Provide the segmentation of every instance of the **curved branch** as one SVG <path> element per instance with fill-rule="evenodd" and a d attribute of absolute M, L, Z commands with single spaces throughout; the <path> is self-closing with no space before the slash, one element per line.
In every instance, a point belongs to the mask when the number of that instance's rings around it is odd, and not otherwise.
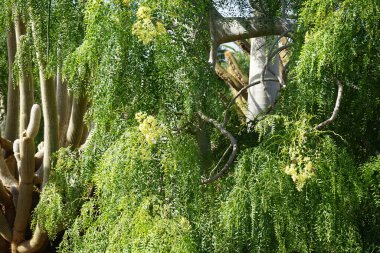
<path fill-rule="evenodd" d="M 236 156 L 238 147 L 237 142 L 235 138 L 231 133 L 227 131 L 223 125 L 219 123 L 215 120 L 208 117 L 202 113 L 203 112 L 198 111 L 198 114 L 202 120 L 203 120 L 214 125 L 215 127 L 219 129 L 224 136 L 230 140 L 232 148 L 232 151 L 229 158 L 227 162 L 221 170 L 215 175 L 207 179 L 201 181 L 204 185 L 205 184 L 211 183 L 218 179 L 229 169 L 233 162 Z"/>
<path fill-rule="evenodd" d="M 338 92 L 336 101 L 334 109 L 332 114 L 330 118 L 317 125 L 315 128 L 316 130 L 320 130 L 326 126 L 327 125 L 331 124 L 336 118 L 339 110 L 342 97 L 343 91 L 343 86 L 339 79 L 338 81 L 337 79 Z"/>
<path fill-rule="evenodd" d="M 264 86 L 264 79 L 266 71 L 268 67 L 269 63 L 278 53 L 287 48 L 293 45 L 294 44 L 288 44 L 274 50 L 274 48 L 279 42 L 282 37 L 287 35 L 290 32 L 288 31 L 284 31 L 273 43 L 268 53 L 267 59 L 263 67 L 263 69 L 261 75 L 261 81 L 263 84 Z M 284 85 L 283 80 L 279 79 L 279 76 L 276 77 L 280 80 L 277 80 L 281 83 L 280 84 Z"/>
<path fill-rule="evenodd" d="M 224 117 L 223 125 L 221 126 L 225 127 L 227 123 L 228 115 L 229 108 L 232 106 L 235 101 L 243 92 L 249 88 L 259 84 L 262 82 L 260 81 L 256 81 L 246 86 L 239 91 L 233 98 L 227 106 L 225 110 Z M 277 79 L 269 78 L 267 79 L 263 80 L 265 81 L 277 81 Z"/>

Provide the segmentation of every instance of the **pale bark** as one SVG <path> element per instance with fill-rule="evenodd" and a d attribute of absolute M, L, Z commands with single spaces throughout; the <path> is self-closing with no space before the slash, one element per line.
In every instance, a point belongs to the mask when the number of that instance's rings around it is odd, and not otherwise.
<path fill-rule="evenodd" d="M 249 115 L 247 118 L 248 121 L 254 120 L 257 116 L 265 112 L 270 106 L 274 104 L 280 89 L 280 83 L 277 81 L 266 81 L 258 84 L 248 89 L 248 105 Z M 265 37 L 251 39 L 250 69 L 249 78 L 249 84 L 253 83 L 262 79 L 262 72 L 265 65 L 267 61 L 267 56 L 265 44 L 267 40 Z M 263 78 L 268 79 L 274 79 L 278 78 L 279 74 L 279 58 L 277 54 L 267 67 L 272 71 L 265 71 Z"/>

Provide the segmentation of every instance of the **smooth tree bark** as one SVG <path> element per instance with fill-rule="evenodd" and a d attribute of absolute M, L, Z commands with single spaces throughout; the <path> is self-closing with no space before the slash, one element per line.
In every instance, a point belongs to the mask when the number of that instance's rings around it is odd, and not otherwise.
<path fill-rule="evenodd" d="M 280 89 L 280 83 L 277 81 L 265 81 L 248 89 L 248 109 L 249 113 L 247 119 L 248 121 L 252 121 L 259 115 L 265 112 L 269 107 L 273 105 L 277 97 L 278 93 Z M 267 61 L 267 50 L 269 50 L 267 44 L 267 39 L 264 37 L 257 38 L 252 38 L 251 41 L 250 66 L 249 80 L 249 84 L 253 83 L 256 81 L 261 80 L 262 76 L 262 72 L 265 65 Z M 267 69 L 264 74 L 264 78 L 269 79 L 271 78 L 276 79 L 279 75 L 280 68 L 279 67 L 279 57 L 280 56 L 276 55 L 273 60 L 269 62 L 269 66 L 266 67 Z"/>

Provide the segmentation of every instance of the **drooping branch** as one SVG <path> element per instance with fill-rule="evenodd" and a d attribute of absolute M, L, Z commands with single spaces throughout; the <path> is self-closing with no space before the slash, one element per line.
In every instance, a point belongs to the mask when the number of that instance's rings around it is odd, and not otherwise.
<path fill-rule="evenodd" d="M 232 147 L 232 151 L 229 158 L 227 162 L 221 170 L 215 175 L 207 179 L 201 181 L 204 185 L 205 184 L 211 183 L 220 178 L 231 166 L 236 156 L 238 148 L 237 142 L 235 138 L 231 133 L 227 131 L 223 125 L 219 123 L 215 120 L 208 117 L 201 112 L 199 110 L 198 113 L 199 117 L 206 122 L 213 124 L 216 128 L 218 128 L 223 135 L 230 141 Z"/>
<path fill-rule="evenodd" d="M 281 18 L 260 16 L 256 17 L 246 18 L 236 17 L 232 18 L 228 17 L 224 17 L 212 7 L 209 14 L 209 26 L 212 43 L 210 53 L 209 63 L 215 66 L 216 61 L 217 49 L 220 44 L 239 40 L 272 35 L 281 35 L 285 31 L 291 31 L 295 25 L 289 20 Z"/>
<path fill-rule="evenodd" d="M 343 86 L 339 79 L 338 81 L 337 79 L 338 92 L 334 109 L 332 114 L 330 118 L 317 125 L 315 128 L 316 130 L 320 130 L 326 126 L 332 123 L 336 118 L 339 110 L 342 97 L 343 91 Z"/>

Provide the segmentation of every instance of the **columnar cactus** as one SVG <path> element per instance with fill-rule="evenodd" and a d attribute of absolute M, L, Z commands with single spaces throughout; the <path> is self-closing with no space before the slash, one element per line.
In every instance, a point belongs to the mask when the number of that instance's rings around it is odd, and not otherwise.
<path fill-rule="evenodd" d="M 17 253 L 17 247 L 19 243 L 23 241 L 26 227 L 30 217 L 30 211 L 32 203 L 33 182 L 35 167 L 34 154 L 35 156 L 34 143 L 34 138 L 38 132 L 41 116 L 41 111 L 39 106 L 35 104 L 32 108 L 30 116 L 31 115 L 28 127 L 26 131 L 24 131 L 19 143 L 20 161 L 18 164 L 19 172 L 19 194 L 16 211 L 16 215 L 13 228 L 12 245 L 12 252 Z M 15 156 L 16 158 L 17 145 L 16 143 L 15 148 Z"/>

